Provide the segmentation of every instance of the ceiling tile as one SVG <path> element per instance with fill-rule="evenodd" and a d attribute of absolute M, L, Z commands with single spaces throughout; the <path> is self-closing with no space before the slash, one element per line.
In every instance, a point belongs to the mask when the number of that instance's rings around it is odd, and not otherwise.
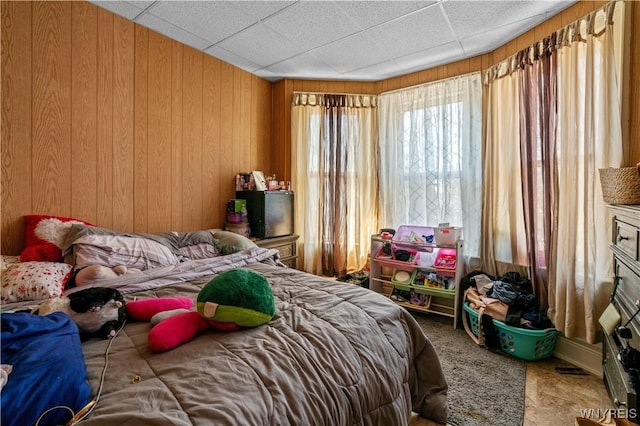
<path fill-rule="evenodd" d="M 340 1 L 336 3 L 338 6 L 363 28 L 369 28 L 394 19 L 398 17 L 427 6 L 436 2 L 436 0 L 423 2 L 403 1 Z"/>
<path fill-rule="evenodd" d="M 360 69 L 351 71 L 342 75 L 347 80 L 372 81 L 376 81 L 396 76 L 405 73 L 394 60 L 390 60 Z"/>
<path fill-rule="evenodd" d="M 430 7 L 381 25 L 367 32 L 375 43 L 386 50 L 392 58 L 403 56 L 453 41 L 454 36 L 438 5 Z"/>
<path fill-rule="evenodd" d="M 207 40 L 214 44 L 230 36 L 255 23 L 255 19 L 240 11 L 229 2 L 221 1 L 159 1 L 147 12 L 179 27 L 186 29 L 202 38 Z"/>
<path fill-rule="evenodd" d="M 313 54 L 311 53 L 304 53 L 293 58 L 272 65 L 266 68 L 276 75 L 281 75 L 286 72 L 291 78 L 304 78 L 307 76 L 319 73 L 330 78 L 333 76 L 334 78 L 339 76 L 339 72 L 338 72 Z"/>
<path fill-rule="evenodd" d="M 277 1 L 271 0 L 267 1 L 263 0 L 257 1 L 235 1 L 231 3 L 241 11 L 257 20 L 262 20 L 295 3 L 295 1 Z"/>
<path fill-rule="evenodd" d="M 537 15 L 541 15 L 541 20 L 546 19 L 547 1 L 508 1 L 448 1 L 441 4 L 458 38 L 466 37 L 470 35 L 483 33 L 497 26 L 502 26 L 523 20 L 523 16 L 530 17 Z M 499 16 L 499 21 L 495 18 Z"/>
<path fill-rule="evenodd" d="M 302 50 L 291 42 L 278 33 L 272 30 L 260 22 L 224 40 L 218 44 L 221 47 L 264 67 L 279 62 L 302 52 Z"/>
<path fill-rule="evenodd" d="M 159 33 L 199 50 L 201 50 L 211 45 L 210 41 L 204 40 L 181 28 L 175 26 L 153 15 L 147 13 L 141 16 L 136 22 Z"/>
<path fill-rule="evenodd" d="M 264 20 L 264 24 L 276 31 L 305 50 L 309 50 L 341 38 L 360 30 L 358 26 L 333 2 L 325 1 L 301 1 Z"/>
<path fill-rule="evenodd" d="M 429 49 L 424 50 L 419 52 L 394 59 L 404 73 L 408 73 L 422 70 L 443 64 L 457 61 L 460 56 L 464 53 L 458 41 L 454 41 Z"/>
<path fill-rule="evenodd" d="M 539 16 L 526 19 L 519 22 L 513 23 L 489 30 L 483 33 L 464 38 L 459 40 L 466 55 L 473 56 L 491 51 L 501 46 L 515 38 L 539 21 Z"/>
<path fill-rule="evenodd" d="M 205 50 L 206 53 L 211 55 L 221 60 L 231 64 L 246 71 L 251 72 L 261 68 L 261 66 L 247 59 L 225 49 L 217 45 L 214 45 Z"/>
<path fill-rule="evenodd" d="M 374 43 L 369 36 L 370 31 L 353 35 L 323 46 L 313 50 L 312 53 L 336 70 L 343 73 L 348 71 L 365 67 L 391 59 L 391 58 L 381 45 Z"/>
<path fill-rule="evenodd" d="M 135 3 L 126 2 L 120 1 L 92 1 L 92 3 L 97 5 L 114 13 L 130 20 L 132 20 L 144 10 L 144 7 Z"/>

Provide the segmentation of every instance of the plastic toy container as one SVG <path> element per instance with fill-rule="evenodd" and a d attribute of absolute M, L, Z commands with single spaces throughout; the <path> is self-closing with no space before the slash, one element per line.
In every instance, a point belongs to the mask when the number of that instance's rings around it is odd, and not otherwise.
<path fill-rule="evenodd" d="M 452 248 L 440 248 L 436 256 L 433 266 L 440 275 L 447 276 L 454 276 L 456 268 L 456 258 L 457 254 L 456 249 Z"/>
<path fill-rule="evenodd" d="M 440 228 L 434 228 L 435 243 L 438 245 L 455 245 L 457 241 L 461 238 L 462 234 L 462 227 L 444 227 Z"/>
<path fill-rule="evenodd" d="M 528 361 L 534 361 L 550 357 L 553 353 L 558 332 L 556 329 L 533 330 L 509 326 L 503 322 L 493 319 L 493 323 L 499 337 L 501 349 L 504 352 L 515 357 Z M 468 302 L 465 302 L 463 307 L 469 320 L 469 326 L 474 335 L 478 337 L 478 312 L 470 306 Z"/>
<path fill-rule="evenodd" d="M 434 228 L 423 226 L 416 226 L 402 225 L 397 230 L 392 240 L 397 247 L 410 248 L 416 249 L 416 247 L 431 250 L 434 244 Z"/>
<path fill-rule="evenodd" d="M 400 269 L 406 271 L 413 272 L 418 257 L 416 250 L 403 250 L 409 254 L 409 256 L 406 260 L 402 259 L 397 259 L 396 255 L 398 251 L 398 248 L 392 246 L 391 254 L 384 253 L 383 247 L 380 247 L 374 258 L 380 265 L 396 269 Z"/>

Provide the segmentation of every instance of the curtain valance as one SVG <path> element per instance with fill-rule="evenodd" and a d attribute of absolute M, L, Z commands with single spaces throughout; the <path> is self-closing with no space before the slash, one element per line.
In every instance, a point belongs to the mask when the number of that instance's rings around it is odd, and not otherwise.
<path fill-rule="evenodd" d="M 292 99 L 292 106 L 313 106 L 336 107 L 365 108 L 377 108 L 377 95 L 355 94 L 340 94 L 316 93 L 294 92 Z"/>

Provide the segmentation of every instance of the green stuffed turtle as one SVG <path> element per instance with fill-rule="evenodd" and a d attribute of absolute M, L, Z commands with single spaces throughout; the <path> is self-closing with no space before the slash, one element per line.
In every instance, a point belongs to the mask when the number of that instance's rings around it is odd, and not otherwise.
<path fill-rule="evenodd" d="M 214 278 L 202 288 L 198 295 L 196 305 L 198 313 L 215 327 L 226 330 L 248 327 L 253 327 L 261 325 L 269 321 L 275 315 L 275 303 L 271 287 L 263 275 L 248 269 L 238 268 L 223 273 Z"/>

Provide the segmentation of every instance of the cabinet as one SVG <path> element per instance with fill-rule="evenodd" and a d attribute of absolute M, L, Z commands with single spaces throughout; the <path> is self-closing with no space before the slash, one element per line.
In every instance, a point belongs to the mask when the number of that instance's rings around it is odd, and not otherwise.
<path fill-rule="evenodd" d="M 612 215 L 612 232 L 610 248 L 613 258 L 615 289 L 613 293 L 613 302 L 620 314 L 622 325 L 626 324 L 638 309 L 637 303 L 640 299 L 640 206 L 609 205 Z M 631 420 L 638 424 L 638 412 L 637 395 L 628 373 L 624 369 L 620 359 L 620 351 L 624 346 L 629 345 L 636 349 L 640 350 L 640 316 L 636 316 L 627 326 L 631 330 L 632 338 L 626 341 L 615 334 L 609 335 L 604 332 L 603 347 L 603 377 L 606 388 L 612 401 L 618 409 L 625 409 Z"/>
<path fill-rule="evenodd" d="M 295 234 L 290 235 L 256 240 L 255 242 L 259 247 L 266 248 L 277 249 L 280 254 L 280 260 L 286 265 L 291 268 L 296 268 L 297 250 L 297 241 L 299 236 Z"/>
<path fill-rule="evenodd" d="M 457 240 L 454 244 L 440 245 L 433 243 L 396 243 L 384 238 L 377 234 L 371 236 L 371 246 L 369 284 L 371 290 L 382 293 L 407 309 L 438 314 L 453 318 L 453 326 L 457 329 L 461 315 L 461 295 L 458 290 L 463 271 L 463 240 Z M 402 249 L 416 253 L 416 260 L 408 262 L 398 261 L 380 256 L 384 243 L 396 244 Z M 447 281 L 448 288 L 435 287 L 423 284 L 423 278 L 432 273 L 437 282 Z M 443 264 L 444 268 L 437 268 L 433 266 L 437 257 L 440 261 L 443 257 L 455 255 L 455 266 Z M 417 295 L 411 304 L 411 298 L 404 297 L 408 292 Z"/>

